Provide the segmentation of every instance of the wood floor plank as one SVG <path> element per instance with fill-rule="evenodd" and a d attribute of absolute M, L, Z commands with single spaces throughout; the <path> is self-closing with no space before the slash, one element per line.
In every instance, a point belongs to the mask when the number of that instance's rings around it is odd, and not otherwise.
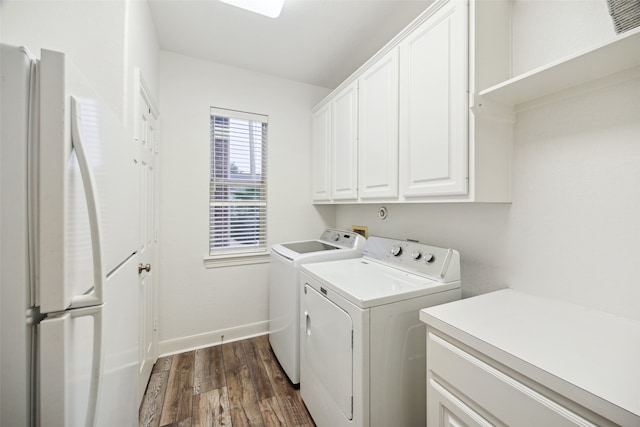
<path fill-rule="evenodd" d="M 187 418 L 185 419 L 161 426 L 162 427 L 191 427 L 191 419 L 189 418 Z"/>
<path fill-rule="evenodd" d="M 158 427 L 160 424 L 160 420 L 163 404 L 165 397 L 167 384 L 170 371 L 160 371 L 151 375 L 149 383 L 140 408 L 139 417 L 139 423 L 140 427 Z"/>
<path fill-rule="evenodd" d="M 163 425 L 179 422 L 191 417 L 192 411 L 193 387 L 194 362 L 195 356 L 194 351 L 174 355 L 167 386 L 167 391 L 165 397 L 160 424 Z"/>
<path fill-rule="evenodd" d="M 245 340 L 161 358 L 155 366 L 140 409 L 140 425 L 146 427 L 229 426 L 235 427 L 250 426 L 315 426 L 300 397 L 299 390 L 295 389 L 280 366 L 271 349 L 267 335 Z"/>
<path fill-rule="evenodd" d="M 285 418 L 280 407 L 277 397 L 274 395 L 272 397 L 258 401 L 259 405 L 261 411 L 262 417 L 265 427 L 286 427 L 287 423 Z"/>
<path fill-rule="evenodd" d="M 152 374 L 164 371 L 169 371 L 171 367 L 173 356 L 166 356 L 158 359 L 154 365 L 153 369 L 152 370 Z"/>
<path fill-rule="evenodd" d="M 194 393 L 195 394 L 203 393 L 224 387 L 226 382 L 225 375 L 225 371 L 222 348 L 221 346 L 214 346 L 196 350 L 195 351 Z"/>
<path fill-rule="evenodd" d="M 225 372 L 236 369 L 238 367 L 246 364 L 246 358 L 243 345 L 241 341 L 237 341 L 235 342 L 227 343 L 221 345 L 224 360 Z"/>
<path fill-rule="evenodd" d="M 255 391 L 247 365 L 242 365 L 231 371 L 226 371 L 227 386 L 232 423 L 234 426 L 239 425 L 263 426 L 262 418 Z"/>
<path fill-rule="evenodd" d="M 255 387 L 258 401 L 261 401 L 275 396 L 275 394 L 269 378 L 265 369 L 263 361 L 259 356 L 259 341 L 256 337 L 242 341 L 245 352 L 247 364 Z"/>
<path fill-rule="evenodd" d="M 288 426 L 313 426 L 315 425 L 299 395 L 299 391 L 293 388 L 286 375 L 280 366 L 268 343 L 268 340 L 262 339 L 257 341 L 258 345 L 258 349 L 268 375 L 270 379 Z"/>
<path fill-rule="evenodd" d="M 232 425 L 228 396 L 226 387 L 221 388 L 199 394 L 194 396 L 193 419 L 192 427 L 207 427 L 228 426 Z"/>

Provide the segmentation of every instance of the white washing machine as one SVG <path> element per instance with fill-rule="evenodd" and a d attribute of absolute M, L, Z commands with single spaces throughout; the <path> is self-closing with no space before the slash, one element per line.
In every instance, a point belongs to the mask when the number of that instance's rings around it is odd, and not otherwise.
<path fill-rule="evenodd" d="M 269 338 L 271 346 L 279 362 L 293 384 L 299 384 L 300 373 L 299 342 L 300 337 L 299 322 L 300 305 L 299 266 L 306 263 L 360 257 L 365 243 L 365 238 L 355 232 L 333 229 L 326 229 L 318 239 L 278 244 L 271 246 L 269 288 Z"/>
<path fill-rule="evenodd" d="M 300 268 L 301 304 L 301 365 L 300 388 L 302 398 L 317 425 L 321 427 L 356 426 L 424 426 L 426 421 L 426 392 L 425 325 L 419 319 L 419 309 L 461 299 L 460 262 L 458 251 L 412 242 L 369 236 L 361 258 L 306 264 Z"/>

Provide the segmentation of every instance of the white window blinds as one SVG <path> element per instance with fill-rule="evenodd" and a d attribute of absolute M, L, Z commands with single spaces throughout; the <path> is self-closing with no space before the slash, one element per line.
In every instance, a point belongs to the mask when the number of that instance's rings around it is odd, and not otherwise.
<path fill-rule="evenodd" d="M 210 119 L 210 255 L 224 255 L 260 253 L 266 252 L 266 222 L 267 208 L 266 204 L 267 182 L 267 116 L 224 109 L 211 108 Z"/>

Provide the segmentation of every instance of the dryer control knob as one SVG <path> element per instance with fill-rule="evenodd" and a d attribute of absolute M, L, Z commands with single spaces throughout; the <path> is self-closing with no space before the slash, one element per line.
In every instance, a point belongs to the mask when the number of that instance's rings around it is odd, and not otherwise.
<path fill-rule="evenodd" d="M 398 245 L 394 245 L 390 250 L 390 252 L 392 255 L 397 257 L 397 256 L 401 255 L 402 251 L 402 248 Z"/>
<path fill-rule="evenodd" d="M 420 259 L 422 255 L 420 251 L 413 251 L 411 255 L 411 256 L 414 260 L 418 260 Z"/>
<path fill-rule="evenodd" d="M 435 260 L 435 256 L 433 254 L 429 253 L 430 254 L 425 254 L 423 258 L 424 258 L 427 263 L 430 263 L 434 261 Z"/>

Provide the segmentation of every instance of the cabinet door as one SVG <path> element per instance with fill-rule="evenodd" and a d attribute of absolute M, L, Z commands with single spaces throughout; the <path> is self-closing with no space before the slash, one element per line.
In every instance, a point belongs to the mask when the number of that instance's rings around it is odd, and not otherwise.
<path fill-rule="evenodd" d="M 437 196 L 466 194 L 468 190 L 467 178 L 468 174 L 467 148 L 468 144 L 467 119 L 468 101 L 467 86 L 467 2 L 451 0 L 419 27 L 400 44 L 400 166 L 402 195 L 407 197 Z"/>
<path fill-rule="evenodd" d="M 331 198 L 330 179 L 331 127 L 331 102 L 329 102 L 316 111 L 312 118 L 312 169 L 313 173 L 312 192 L 312 199 L 314 202 L 319 201 L 329 201 Z"/>
<path fill-rule="evenodd" d="M 427 425 L 432 426 L 455 427 L 492 427 L 493 425 L 476 412 L 460 399 L 453 394 L 429 375 L 427 382 Z"/>
<path fill-rule="evenodd" d="M 357 80 L 337 94 L 332 101 L 332 199 L 337 200 L 357 200 Z"/>
<path fill-rule="evenodd" d="M 359 98 L 358 107 L 359 120 L 358 127 L 359 179 L 358 186 L 360 199 L 389 198 L 397 198 L 398 194 L 398 52 L 394 49 L 374 64 L 359 78 L 358 87 L 358 94 Z"/>

